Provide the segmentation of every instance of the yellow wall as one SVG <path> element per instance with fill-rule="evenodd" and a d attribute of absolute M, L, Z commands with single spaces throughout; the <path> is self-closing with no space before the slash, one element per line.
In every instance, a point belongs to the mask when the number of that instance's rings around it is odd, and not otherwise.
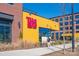
<path fill-rule="evenodd" d="M 26 41 L 24 40 L 29 41 L 33 43 L 38 43 L 39 41 L 39 27 L 48 28 L 54 30 L 59 30 L 59 23 L 52 21 L 47 19 L 33 14 L 29 14 L 28 12 L 23 12 L 23 40 Z M 27 28 L 27 21 L 26 16 L 29 17 L 31 17 L 37 20 L 37 28 L 35 29 L 31 29 Z"/>

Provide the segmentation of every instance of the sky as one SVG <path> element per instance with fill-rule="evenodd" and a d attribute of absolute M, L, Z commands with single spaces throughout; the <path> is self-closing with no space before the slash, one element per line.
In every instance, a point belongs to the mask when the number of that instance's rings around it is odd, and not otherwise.
<path fill-rule="evenodd" d="M 62 3 L 24 3 L 23 6 L 23 11 L 26 11 L 35 13 L 40 16 L 47 18 L 50 18 L 63 15 L 62 11 L 63 5 Z M 71 4 L 66 3 L 65 6 L 66 7 L 65 10 L 65 14 L 70 14 L 71 12 Z M 74 13 L 79 12 L 79 4 L 75 3 L 74 6 Z"/>

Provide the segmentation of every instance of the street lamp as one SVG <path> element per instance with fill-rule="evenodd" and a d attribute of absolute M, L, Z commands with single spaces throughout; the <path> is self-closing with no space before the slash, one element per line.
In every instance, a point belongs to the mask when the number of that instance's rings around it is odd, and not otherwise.
<path fill-rule="evenodd" d="M 66 34 L 65 33 L 65 22 L 64 24 L 65 20 L 64 22 L 65 18 L 64 20 L 65 16 L 65 10 L 66 6 L 63 2 L 63 7 L 62 11 L 63 15 L 63 27 L 64 25 L 63 30 L 63 34 Z M 63 42 L 64 40 L 63 48 L 63 52 L 65 55 L 65 36 L 63 35 Z"/>

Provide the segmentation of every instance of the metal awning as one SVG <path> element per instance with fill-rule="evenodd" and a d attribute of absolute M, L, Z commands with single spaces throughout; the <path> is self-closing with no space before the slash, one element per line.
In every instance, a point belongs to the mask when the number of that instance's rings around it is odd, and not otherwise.
<path fill-rule="evenodd" d="M 4 13 L 0 12 L 0 18 L 5 18 L 6 19 L 13 20 L 14 16 L 13 18 L 13 15 L 11 15 Z"/>

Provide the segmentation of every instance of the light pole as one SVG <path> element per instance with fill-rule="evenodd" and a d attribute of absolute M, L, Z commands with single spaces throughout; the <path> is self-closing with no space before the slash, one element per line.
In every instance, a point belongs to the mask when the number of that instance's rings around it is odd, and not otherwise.
<path fill-rule="evenodd" d="M 48 32 L 49 31 L 48 33 L 51 34 L 49 36 L 51 37 L 52 36 L 51 31 L 51 26 L 47 25 L 48 29 L 49 28 Z"/>
<path fill-rule="evenodd" d="M 64 20 L 65 16 L 65 4 L 63 2 L 63 7 L 62 12 L 63 10 L 62 14 L 63 12 L 63 34 L 66 34 L 65 33 L 65 22 L 64 24 L 65 20 L 64 22 L 65 18 Z M 65 36 L 63 35 L 63 39 L 64 43 L 63 48 L 63 52 L 65 55 Z"/>
<path fill-rule="evenodd" d="M 75 47 L 75 43 L 74 38 L 75 40 L 74 33 L 75 35 L 74 30 L 74 4 L 72 2 L 71 6 L 72 12 L 72 52 L 74 52 Z"/>

